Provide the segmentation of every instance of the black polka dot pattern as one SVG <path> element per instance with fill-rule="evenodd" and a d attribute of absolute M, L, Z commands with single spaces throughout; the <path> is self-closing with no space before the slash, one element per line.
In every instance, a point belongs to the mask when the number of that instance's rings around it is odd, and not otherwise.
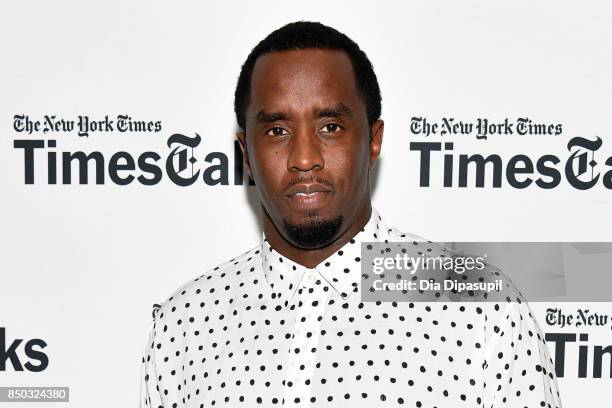
<path fill-rule="evenodd" d="M 264 239 L 261 245 L 209 271 L 183 286 L 160 306 L 156 307 L 143 360 L 141 407 L 167 408 L 242 407 L 264 406 L 315 407 L 347 406 L 356 407 L 406 406 L 413 407 L 560 407 L 561 403 L 551 359 L 540 330 L 526 302 L 413 302 L 360 302 L 360 242 L 411 242 L 426 249 L 427 241 L 386 226 L 374 209 L 372 216 L 365 228 L 340 250 L 315 268 L 308 269 L 280 255 Z"/>

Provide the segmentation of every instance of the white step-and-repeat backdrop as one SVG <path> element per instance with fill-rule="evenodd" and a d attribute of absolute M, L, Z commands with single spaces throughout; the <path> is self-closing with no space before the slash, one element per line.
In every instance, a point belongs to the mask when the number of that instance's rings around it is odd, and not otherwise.
<path fill-rule="evenodd" d="M 361 45 L 373 63 L 382 89 L 385 132 L 382 156 L 375 179 L 374 205 L 392 226 L 436 241 L 612 242 L 612 51 L 611 6 L 609 2 L 510 1 L 370 2 L 344 1 L 175 2 L 161 1 L 118 1 L 90 2 L 60 0 L 4 3 L 0 8 L 0 341 L 0 386 L 70 386 L 70 402 L 50 405 L 68 407 L 136 406 L 138 399 L 140 361 L 153 304 L 162 302 L 180 285 L 217 264 L 257 244 L 261 238 L 255 189 L 246 183 L 234 137 L 237 127 L 233 112 L 233 93 L 240 67 L 252 47 L 274 29 L 294 20 L 317 20 L 343 31 Z M 563 359 L 564 375 L 559 380 L 564 407 L 607 406 L 612 372 L 612 296 L 565 302 L 560 298 L 531 303 L 544 333 L 570 333 L 562 354 L 549 344 L 556 360 Z M 96 155 L 87 169 L 64 165 L 64 155 Z M 200 142 L 194 147 L 168 141 L 175 133 Z M 462 157 L 480 155 L 489 164 L 462 166 Z M 197 179 L 187 186 L 179 186 L 175 177 L 187 178 L 199 171 Z M 565 271 L 580 282 L 580 271 Z M 181 155 L 198 161 L 181 163 Z M 592 368 L 601 363 L 601 376 Z"/>

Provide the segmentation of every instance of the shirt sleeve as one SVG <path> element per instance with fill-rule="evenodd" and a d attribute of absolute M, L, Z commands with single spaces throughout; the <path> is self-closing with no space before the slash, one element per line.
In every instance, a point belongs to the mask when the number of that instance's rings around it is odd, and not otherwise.
<path fill-rule="evenodd" d="M 540 407 L 561 408 L 561 401 L 552 361 L 542 333 L 527 303 L 518 299 L 512 302 L 486 303 L 485 344 L 483 408 L 509 407 Z"/>
<path fill-rule="evenodd" d="M 153 315 L 153 320 L 149 327 L 146 345 L 143 355 L 141 365 L 140 401 L 140 408 L 164 408 L 161 398 L 156 371 L 155 346 L 155 337 L 157 321 L 157 314 L 159 310 L 159 306 L 154 304 Z"/>

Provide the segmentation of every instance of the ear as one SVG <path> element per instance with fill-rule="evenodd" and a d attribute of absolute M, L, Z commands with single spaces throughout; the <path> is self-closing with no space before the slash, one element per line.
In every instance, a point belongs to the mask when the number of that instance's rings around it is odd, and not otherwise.
<path fill-rule="evenodd" d="M 246 133 L 242 130 L 237 132 L 236 136 L 239 142 L 239 143 L 243 157 L 243 162 L 245 171 L 246 171 L 248 176 L 252 179 L 252 174 L 249 156 L 248 153 L 246 138 Z"/>
<path fill-rule="evenodd" d="M 379 156 L 381 151 L 383 138 L 384 128 L 384 121 L 379 119 L 373 123 L 370 129 L 370 142 L 369 168 L 371 171 L 374 167 Z"/>

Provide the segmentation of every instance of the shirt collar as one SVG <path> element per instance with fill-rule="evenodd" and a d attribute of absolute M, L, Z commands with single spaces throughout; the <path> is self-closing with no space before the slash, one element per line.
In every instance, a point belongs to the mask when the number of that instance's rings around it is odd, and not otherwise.
<path fill-rule="evenodd" d="M 389 230 L 376 209 L 372 208 L 370 219 L 362 229 L 340 249 L 315 267 L 311 269 L 297 263 L 285 257 L 272 248 L 263 234 L 262 241 L 262 265 L 265 277 L 273 292 L 273 297 L 278 299 L 286 306 L 291 304 L 296 292 L 321 285 L 324 290 L 332 289 L 345 299 L 358 291 L 361 279 L 361 242 L 386 242 L 389 236 Z"/>

